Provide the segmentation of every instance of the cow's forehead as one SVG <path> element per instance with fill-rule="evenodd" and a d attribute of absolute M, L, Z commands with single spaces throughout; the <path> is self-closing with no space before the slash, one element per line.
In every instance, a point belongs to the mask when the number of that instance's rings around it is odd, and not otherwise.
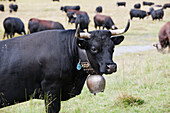
<path fill-rule="evenodd" d="M 106 46 L 107 44 L 107 46 L 111 45 L 112 46 L 113 45 L 113 41 L 110 39 L 111 35 L 110 31 L 106 30 L 98 30 L 96 31 L 91 33 L 91 40 L 89 41 L 90 45 L 102 46 Z"/>
<path fill-rule="evenodd" d="M 107 37 L 111 37 L 111 32 L 107 30 L 97 30 L 92 32 L 91 33 L 91 38 L 95 38 L 104 39 Z"/>

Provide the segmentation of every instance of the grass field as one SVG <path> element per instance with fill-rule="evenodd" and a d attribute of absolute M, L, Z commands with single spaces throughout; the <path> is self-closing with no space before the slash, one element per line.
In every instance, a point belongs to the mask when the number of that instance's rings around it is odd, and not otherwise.
<path fill-rule="evenodd" d="M 170 112 L 170 78 L 170 54 L 160 54 L 155 50 L 150 51 L 130 54 L 126 54 L 119 56 L 115 56 L 114 60 L 118 65 L 118 72 L 111 75 L 105 76 L 106 80 L 106 88 L 104 93 L 100 93 L 95 96 L 90 93 L 85 85 L 80 95 L 61 104 L 61 112 L 64 113 L 166 113 Z M 11 3 L 7 1 L 0 1 L 0 4 L 5 4 L 5 12 L 0 12 L 0 40 L 2 40 L 4 30 L 2 25 L 3 21 L 6 17 L 19 17 L 24 23 L 27 32 L 28 20 L 33 17 L 61 22 L 66 29 L 73 29 L 76 27 L 72 24 L 68 24 L 66 16 L 64 12 L 60 11 L 60 7 L 66 5 L 80 5 L 82 11 L 86 11 L 89 15 L 91 21 L 89 26 L 89 30 L 95 30 L 94 25 L 93 18 L 95 14 L 95 8 L 100 5 L 103 7 L 103 14 L 111 16 L 118 28 L 123 28 L 127 22 L 129 18 L 129 12 L 131 8 L 133 8 L 134 3 L 142 3 L 144 0 L 127 0 L 127 7 L 117 7 L 116 4 L 117 0 L 62 0 L 59 2 L 52 2 L 52 0 L 16 0 L 19 7 L 18 12 L 10 14 L 8 6 Z M 129 31 L 125 35 L 126 39 L 124 41 L 120 46 L 127 45 L 150 45 L 154 42 L 158 42 L 158 33 L 161 26 L 170 20 L 170 9 L 165 9 L 165 15 L 163 21 L 152 21 L 151 17 L 145 18 L 144 20 L 140 20 L 136 18 L 131 21 L 131 25 Z M 0 109 L 0 113 L 45 113 L 43 100 L 34 100 L 33 100 Z M 152 0 L 154 3 L 162 5 L 170 0 Z M 150 7 L 142 5 L 141 9 L 149 11 Z M 129 106 L 130 99 L 135 100 L 132 98 L 137 98 L 139 101 L 135 102 L 133 101 Z M 138 105 L 139 103 L 140 100 L 142 105 Z"/>
<path fill-rule="evenodd" d="M 88 91 L 86 83 L 83 89 L 81 95 L 80 95 L 65 102 L 61 102 L 61 112 L 64 113 L 166 113 L 170 112 L 170 81 L 169 76 L 170 78 L 170 58 L 169 54 L 160 54 L 156 50 L 152 51 L 132 54 L 125 54 L 114 59 L 118 66 L 118 72 L 114 74 L 110 75 L 104 76 L 106 80 L 106 87 L 104 93 L 99 93 L 95 96 Z M 44 101 L 40 100 L 32 100 L 27 102 L 22 103 L 0 109 L 0 113 L 44 113 Z M 131 100 L 130 96 L 131 96 L 145 102 L 141 105 L 138 105 L 138 102 L 135 102 L 132 106 L 127 103 Z M 125 98 L 121 98 L 121 97 L 125 95 Z"/>

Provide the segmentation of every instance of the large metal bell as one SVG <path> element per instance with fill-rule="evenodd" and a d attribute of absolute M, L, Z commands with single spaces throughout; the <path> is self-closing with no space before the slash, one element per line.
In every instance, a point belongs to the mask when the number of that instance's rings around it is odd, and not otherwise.
<path fill-rule="evenodd" d="M 105 86 L 105 78 L 101 75 L 92 75 L 88 76 L 86 83 L 87 83 L 87 86 L 90 92 L 95 94 L 100 92 L 104 92 Z"/>

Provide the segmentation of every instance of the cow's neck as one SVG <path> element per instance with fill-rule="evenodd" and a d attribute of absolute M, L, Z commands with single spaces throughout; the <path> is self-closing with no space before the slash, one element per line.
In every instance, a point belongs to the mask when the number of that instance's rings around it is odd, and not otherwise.
<path fill-rule="evenodd" d="M 79 61 L 78 65 L 82 65 L 81 66 L 85 72 L 91 75 L 97 74 L 97 72 L 92 68 L 87 56 L 86 50 L 78 48 L 79 60 Z"/>

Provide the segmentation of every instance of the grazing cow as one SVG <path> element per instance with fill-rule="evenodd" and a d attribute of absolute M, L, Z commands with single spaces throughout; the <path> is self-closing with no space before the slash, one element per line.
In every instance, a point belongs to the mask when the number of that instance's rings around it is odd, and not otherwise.
<path fill-rule="evenodd" d="M 149 2 L 143 1 L 143 5 L 147 5 L 150 6 L 155 4 L 153 2 Z"/>
<path fill-rule="evenodd" d="M 155 5 L 155 7 L 162 7 L 162 5 Z"/>
<path fill-rule="evenodd" d="M 83 11 L 79 11 L 71 9 L 70 8 L 67 12 L 67 15 L 69 19 L 68 22 L 73 23 L 75 23 L 75 27 L 77 28 L 77 25 L 80 24 L 80 30 L 82 30 L 87 29 L 87 33 L 88 32 L 88 28 L 89 22 L 90 22 L 89 17 L 87 13 L 88 12 Z M 74 16 L 75 14 L 76 16 L 77 17 Z"/>
<path fill-rule="evenodd" d="M 82 30 L 87 29 L 87 33 L 88 31 L 88 26 L 90 22 L 89 17 L 86 15 L 80 14 L 79 16 L 78 14 L 75 20 L 75 27 L 77 28 L 78 25 L 80 25 L 80 30 Z"/>
<path fill-rule="evenodd" d="M 156 20 L 159 19 L 157 20 L 163 19 L 164 13 L 163 8 L 156 10 L 155 11 L 153 7 L 151 7 L 150 10 L 150 15 L 152 16 L 152 20 Z"/>
<path fill-rule="evenodd" d="M 117 6 L 119 7 L 120 6 L 124 6 L 125 7 L 126 6 L 126 2 L 117 2 Z"/>
<path fill-rule="evenodd" d="M 76 10 L 80 11 L 78 10 L 80 10 L 80 6 L 79 5 L 75 6 L 63 6 L 59 9 L 66 12 L 67 14 L 67 10 L 71 9 Z"/>
<path fill-rule="evenodd" d="M 112 29 L 117 29 L 117 28 L 114 23 L 111 17 L 110 16 L 102 15 L 98 13 L 94 16 L 94 22 L 95 26 L 94 26 L 97 30 L 98 25 L 99 26 L 99 30 L 102 25 L 103 29 L 106 28 L 107 30 Z"/>
<path fill-rule="evenodd" d="M 70 8 L 67 12 L 67 17 L 69 18 L 68 22 L 73 23 L 75 23 L 76 18 L 75 15 L 77 16 L 78 15 L 85 15 L 89 18 L 88 14 L 86 13 L 88 12 L 83 11 L 79 11 L 71 9 Z"/>
<path fill-rule="evenodd" d="M 127 25 L 124 29 L 112 30 L 99 30 L 93 31 L 89 33 L 80 33 L 79 27 L 75 30 L 51 30 L 39 32 L 28 35 L 15 38 L 9 40 L 1 41 L 0 44 L 1 51 L 0 64 L 0 109 L 4 106 L 11 105 L 17 102 L 21 102 L 26 101 L 32 94 L 35 98 L 39 98 L 40 96 L 45 99 L 46 111 L 49 113 L 56 113 L 60 111 L 60 107 L 61 101 L 65 101 L 76 96 L 80 94 L 83 87 L 86 79 L 89 74 L 88 71 L 85 71 L 83 66 L 81 69 L 76 68 L 78 64 L 85 60 L 92 67 L 96 74 L 110 74 L 117 71 L 117 65 L 112 60 L 114 50 L 114 46 L 120 44 L 124 40 L 124 36 L 112 36 L 121 34 L 127 31 L 130 25 L 129 20 Z"/>
<path fill-rule="evenodd" d="M 0 11 L 3 11 L 4 13 L 4 5 L 2 4 L 0 4 Z"/>
<path fill-rule="evenodd" d="M 52 0 L 54 1 L 58 1 L 59 3 L 59 0 Z"/>
<path fill-rule="evenodd" d="M 35 18 L 31 18 L 28 23 L 28 28 L 30 33 L 38 32 L 41 31 L 45 30 L 58 29 L 65 29 L 61 23 L 47 20 L 43 20 Z"/>
<path fill-rule="evenodd" d="M 9 0 L 10 2 L 13 1 L 15 2 L 17 0 Z"/>
<path fill-rule="evenodd" d="M 68 19 L 68 23 L 75 23 L 76 16 L 75 18 L 74 16 L 75 12 L 69 11 L 67 11 L 67 16 L 69 20 Z"/>
<path fill-rule="evenodd" d="M 134 5 L 135 10 L 136 9 L 140 9 L 141 8 L 141 4 L 139 3 L 135 4 Z"/>
<path fill-rule="evenodd" d="M 166 3 L 163 5 L 163 9 L 170 8 L 170 3 Z"/>
<path fill-rule="evenodd" d="M 11 14 L 12 12 L 13 11 L 17 12 L 18 8 L 18 5 L 12 3 L 9 5 L 10 11 Z"/>
<path fill-rule="evenodd" d="M 19 18 L 15 17 L 9 17 L 5 18 L 5 20 L 3 21 L 3 25 L 5 30 L 3 38 L 4 40 L 6 35 L 7 35 L 7 39 L 9 34 L 11 39 L 15 34 L 15 33 L 22 34 L 26 35 L 24 34 L 26 34 L 25 31 L 24 24 L 23 23 Z"/>
<path fill-rule="evenodd" d="M 170 54 L 170 21 L 168 22 L 162 26 L 162 27 L 159 32 L 159 43 L 153 44 L 153 46 L 155 46 L 159 52 L 163 52 L 163 50 L 167 47 L 168 47 L 168 51 Z"/>
<path fill-rule="evenodd" d="M 102 13 L 102 6 L 98 6 L 96 9 L 97 14 L 98 13 Z"/>
<path fill-rule="evenodd" d="M 144 19 L 144 17 L 148 16 L 148 12 L 144 11 L 145 10 L 132 9 L 130 11 L 130 17 L 132 21 L 133 17 L 139 18 L 140 19 Z"/>

